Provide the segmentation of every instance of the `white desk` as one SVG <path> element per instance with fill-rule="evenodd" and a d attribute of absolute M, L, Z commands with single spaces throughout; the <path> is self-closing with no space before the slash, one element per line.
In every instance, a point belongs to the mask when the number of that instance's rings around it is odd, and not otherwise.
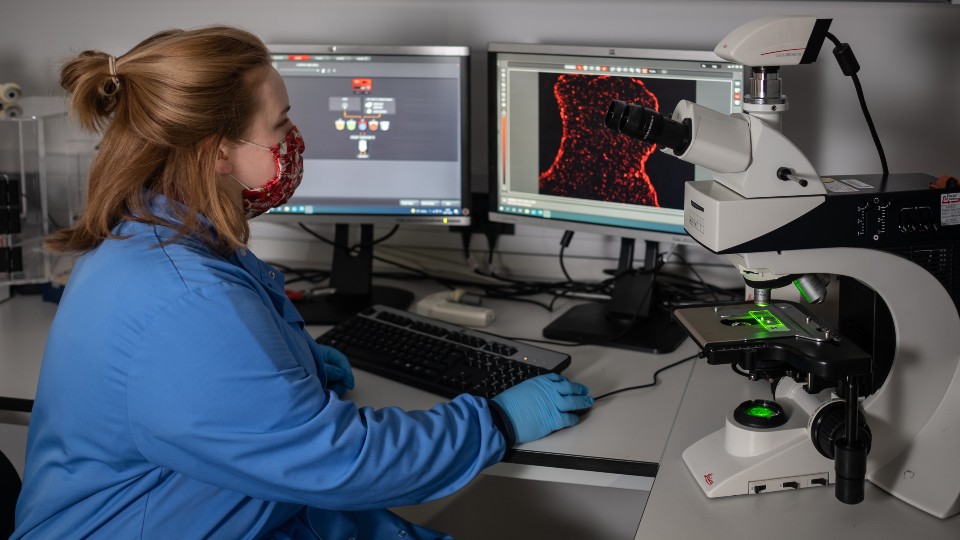
<path fill-rule="evenodd" d="M 508 457 L 508 461 L 547 463 L 553 457 L 570 464 L 565 468 L 523 467 L 507 463 L 495 466 L 489 473 L 544 480 L 553 480 L 619 488 L 649 490 L 668 439 L 693 363 L 689 362 L 666 371 L 659 376 L 660 384 L 654 388 L 621 393 L 599 401 L 576 427 L 555 433 L 543 439 L 516 447 L 523 455 Z M 593 396 L 617 389 L 651 382 L 654 371 L 677 360 L 698 353 L 695 345 L 688 339 L 672 354 L 653 355 L 599 346 L 563 347 L 547 346 L 572 355 L 572 362 L 563 374 L 589 387 Z M 438 402 L 437 396 L 407 387 L 380 377 L 357 370 L 357 389 L 346 396 L 359 404 L 377 407 L 398 405 L 406 409 L 428 408 Z M 540 330 L 557 315 L 532 305 L 505 301 L 488 301 L 485 305 L 496 310 L 496 319 L 490 327 L 479 329 L 508 337 L 525 337 L 542 339 Z M 319 335 L 324 328 L 311 326 L 311 333 Z M 588 458 L 584 460 L 568 459 L 578 457 Z M 583 467 L 580 471 L 570 467 Z"/>
<path fill-rule="evenodd" d="M 720 427 L 725 410 L 746 398 L 767 395 L 765 387 L 745 381 L 722 366 L 710 366 L 700 359 L 662 373 L 658 387 L 619 394 L 599 402 L 580 424 L 519 448 L 526 451 L 622 461 L 626 464 L 660 464 L 646 508 L 637 508 L 635 518 L 641 522 L 635 539 L 744 538 L 829 538 L 864 539 L 891 538 L 960 539 L 960 516 L 941 521 L 915 509 L 868 484 L 864 503 L 850 507 L 834 500 L 832 487 L 708 500 L 686 470 L 679 454 L 692 442 Z M 56 307 L 35 297 L 16 297 L 0 305 L 0 398 L 28 400 L 34 396 L 43 343 Z M 654 370 L 697 351 L 689 341 L 670 355 L 656 356 L 594 346 L 567 348 L 574 361 L 564 374 L 589 386 L 594 395 L 618 388 L 649 382 Z M 649 489 L 650 477 L 550 467 L 498 464 L 488 471 L 493 474 L 580 484 L 638 489 Z M 358 388 L 349 396 L 360 404 L 375 406 L 396 405 L 409 409 L 426 408 L 437 402 L 437 397 L 364 372 L 357 372 Z M 538 337 L 540 329 L 554 316 L 541 309 L 521 303 L 491 302 L 499 317 L 489 331 L 510 337 Z M 318 335 L 324 328 L 310 327 L 311 333 Z"/>
<path fill-rule="evenodd" d="M 515 464 L 499 464 L 490 470 L 491 474 L 631 489 L 649 490 L 668 439 L 692 365 L 688 363 L 660 374 L 660 385 L 652 389 L 622 393 L 597 402 L 593 410 L 583 417 L 580 425 L 517 448 L 521 452 L 517 459 L 529 463 L 531 456 L 538 462 L 558 460 L 569 467 L 528 467 Z M 0 342 L 13 344 L 12 350 L 5 345 L 0 351 L 0 399 L 9 408 L 23 407 L 35 395 L 43 344 L 57 306 L 41 301 L 39 297 L 21 296 L 0 304 Z M 654 370 L 697 352 L 688 340 L 674 353 L 656 356 L 597 346 L 571 347 L 564 350 L 574 357 L 564 374 L 590 387 L 592 394 L 597 395 L 616 389 L 651 382 Z M 346 396 L 359 404 L 377 407 L 398 406 L 409 410 L 429 408 L 440 400 L 436 396 L 357 369 L 357 389 Z M 510 337 L 522 336 L 539 338 L 541 329 L 556 315 L 529 304 L 501 301 L 488 304 L 498 310 L 494 325 L 482 330 Z M 312 335 L 320 335 L 326 327 L 308 327 Z M 422 289 L 422 286 L 406 284 L 408 288 Z M 433 289 L 416 291 L 426 294 Z"/>

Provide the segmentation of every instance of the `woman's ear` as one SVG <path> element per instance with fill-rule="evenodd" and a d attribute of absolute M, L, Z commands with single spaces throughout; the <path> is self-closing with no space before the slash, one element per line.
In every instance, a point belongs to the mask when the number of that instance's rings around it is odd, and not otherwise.
<path fill-rule="evenodd" d="M 215 167 L 215 171 L 219 174 L 226 175 L 232 173 L 233 165 L 231 159 L 232 153 L 232 149 L 225 141 L 221 141 L 216 149 L 217 154 Z"/>

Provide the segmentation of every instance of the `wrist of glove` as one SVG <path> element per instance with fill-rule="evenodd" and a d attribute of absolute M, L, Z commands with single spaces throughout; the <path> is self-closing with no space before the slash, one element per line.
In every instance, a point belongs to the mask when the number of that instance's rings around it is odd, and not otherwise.
<path fill-rule="evenodd" d="M 502 409 L 513 428 L 517 444 L 533 441 L 543 437 L 557 430 L 575 425 L 579 422 L 579 417 L 574 411 L 580 412 L 593 406 L 593 399 L 588 395 L 589 389 L 583 385 L 573 382 L 558 374 L 551 373 L 526 380 L 494 397 L 491 400 Z"/>
<path fill-rule="evenodd" d="M 331 347 L 325 347 L 325 353 L 322 359 L 322 365 L 327 381 L 326 388 L 333 391 L 341 398 L 347 390 L 352 390 L 355 386 L 355 382 L 351 367 L 347 358 L 343 353 L 338 350 Z"/>

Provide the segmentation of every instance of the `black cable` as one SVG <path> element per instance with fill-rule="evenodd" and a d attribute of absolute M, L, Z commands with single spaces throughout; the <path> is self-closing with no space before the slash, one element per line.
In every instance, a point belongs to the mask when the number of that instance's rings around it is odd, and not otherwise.
<path fill-rule="evenodd" d="M 861 84 L 857 76 L 853 76 L 852 78 L 865 119 L 878 152 L 881 163 L 882 171 L 885 177 L 889 174 L 888 166 L 883 148 L 873 121 L 867 107 Z"/>
<path fill-rule="evenodd" d="M 653 275 L 649 286 L 643 296 L 637 304 L 637 306 L 631 318 L 624 326 L 623 330 L 615 336 L 605 339 L 593 341 L 579 341 L 565 342 L 530 339 L 522 337 L 508 337 L 517 341 L 528 341 L 568 347 L 572 347 L 588 345 L 603 345 L 616 342 L 633 330 L 633 326 L 637 321 L 639 314 L 647 300 L 653 292 L 658 270 L 662 265 L 662 260 L 658 254 L 659 263 L 655 263 L 654 268 L 650 271 Z M 623 275 L 629 272 L 620 272 L 616 275 Z"/>
<path fill-rule="evenodd" d="M 366 248 L 370 248 L 387 240 L 397 233 L 400 224 L 395 225 L 386 235 L 372 241 L 365 243 L 359 243 L 353 246 L 341 246 L 335 242 L 323 237 L 302 223 L 298 223 L 301 229 L 317 239 L 336 248 L 346 249 L 350 252 L 354 252 Z M 443 280 L 419 269 L 371 254 L 372 258 L 381 262 L 392 265 L 412 273 L 424 279 L 435 281 L 450 289 L 456 288 L 451 286 Z"/>
<path fill-rule="evenodd" d="M 628 387 L 612 391 L 593 397 L 594 401 L 600 400 L 619 393 L 627 391 L 648 388 L 657 385 L 659 381 L 657 377 L 660 373 L 690 360 L 698 357 L 699 353 L 689 356 L 656 370 L 653 375 L 653 382 L 641 385 Z"/>
<path fill-rule="evenodd" d="M 874 124 L 866 103 L 863 91 L 862 86 L 856 74 L 859 71 L 860 67 L 849 44 L 840 42 L 832 33 L 827 32 L 826 37 L 835 44 L 833 52 L 844 74 L 850 77 L 853 81 L 861 108 L 879 155 L 884 176 L 888 175 L 889 171 L 884 151 Z"/>
<path fill-rule="evenodd" d="M 353 254 L 361 249 L 372 247 L 385 241 L 395 235 L 399 228 L 399 224 L 393 226 L 393 228 L 386 234 L 380 238 L 371 241 L 366 243 L 361 242 L 352 246 L 342 246 L 333 241 L 322 236 L 312 230 L 303 223 L 298 223 L 299 227 L 317 239 L 336 248 L 344 249 Z"/>
<path fill-rule="evenodd" d="M 435 281 L 446 288 L 467 287 L 472 289 L 471 293 L 486 298 L 532 304 L 552 313 L 557 300 L 577 294 L 592 294 L 603 295 L 609 292 L 609 284 L 617 278 L 610 278 L 599 283 L 524 281 L 474 269 L 475 274 L 488 278 L 495 279 L 502 283 L 489 283 L 436 276 L 420 269 L 375 255 L 374 259 L 406 271 L 406 274 L 392 274 L 376 271 L 375 276 L 399 280 L 408 279 L 421 279 Z M 316 284 L 329 279 L 330 271 L 313 268 L 294 268 L 278 263 L 269 263 L 288 276 L 287 284 L 302 281 Z M 668 281 L 661 281 L 662 288 L 673 292 L 675 297 L 680 296 L 679 291 L 690 290 L 681 298 L 705 301 L 696 296 L 700 291 L 683 286 L 672 286 Z M 732 297 L 740 291 L 727 291 L 723 289 L 712 289 L 707 285 L 705 290 L 714 295 L 716 290 Z M 660 277 L 682 281 L 693 281 L 688 278 L 661 272 Z M 527 298 L 542 294 L 553 296 L 549 303 Z M 545 341 L 559 345 L 573 346 L 573 344 Z"/>
<path fill-rule="evenodd" d="M 730 364 L 733 372 L 745 378 L 749 378 L 750 374 L 747 372 L 742 370 L 738 367 L 736 363 L 731 363 L 733 364 Z"/>
<path fill-rule="evenodd" d="M 495 250 L 499 236 L 498 232 L 490 230 L 485 232 L 485 236 L 487 240 L 488 246 L 488 256 L 487 261 L 488 267 L 493 265 L 494 257 Z"/>
<path fill-rule="evenodd" d="M 565 282 L 546 282 L 524 281 L 511 278 L 499 275 L 493 272 L 485 272 L 474 269 L 474 273 L 486 277 L 492 278 L 513 286 L 525 288 L 525 294 L 533 294 L 548 293 L 551 289 L 564 287 Z"/>
<path fill-rule="evenodd" d="M 456 288 L 452 286 L 446 281 L 441 278 L 432 275 L 422 270 L 394 261 L 389 260 L 379 256 L 373 255 L 372 258 L 383 263 L 395 266 L 412 273 L 424 279 L 434 281 L 452 290 Z"/>
<path fill-rule="evenodd" d="M 274 262 L 269 262 L 269 264 L 284 273 L 285 276 L 288 276 L 285 280 L 286 284 L 304 281 L 311 283 L 317 283 L 325 281 L 329 279 L 330 273 L 329 271 L 313 268 L 295 268 Z M 295 276 L 291 279 L 289 276 Z"/>
<path fill-rule="evenodd" d="M 395 279 L 424 279 L 434 281 L 449 289 L 460 287 L 470 287 L 480 291 L 472 294 L 486 298 L 532 304 L 553 313 L 557 300 L 579 294 L 610 296 L 614 284 L 619 277 L 637 270 L 631 269 L 619 271 L 610 277 L 599 282 L 579 282 L 570 280 L 545 282 L 519 280 L 474 268 L 474 273 L 501 283 L 481 283 L 465 280 L 438 277 L 420 269 L 378 256 L 372 255 L 375 260 L 397 267 L 409 273 L 409 275 L 394 275 L 386 276 Z M 280 270 L 298 276 L 288 282 L 302 281 L 317 282 L 329 279 L 329 271 L 313 269 L 293 269 L 282 265 L 274 264 Z M 318 234 L 301 223 L 300 227 L 310 235 L 327 244 L 337 247 L 342 247 Z M 354 249 L 383 242 L 394 234 L 397 229 L 396 225 L 387 235 L 374 241 L 349 248 Z M 692 290 L 684 296 L 680 294 L 682 287 L 678 286 L 671 289 L 667 287 L 677 297 L 690 298 L 703 291 Z M 603 342 L 568 343 L 549 341 L 541 341 L 545 343 L 568 346 L 603 344 Z M 653 271 L 655 281 L 665 263 L 659 254 L 658 261 Z M 529 298 L 541 294 L 553 296 L 549 303 Z M 706 284 L 701 277 L 700 284 L 704 290 L 715 296 L 715 289 Z M 469 244 L 464 242 L 465 253 L 469 253 Z M 374 273 L 383 278 L 385 273 Z M 652 288 L 648 288 L 647 294 L 652 294 Z M 646 296 L 639 305 L 646 303 Z M 689 279 L 677 276 L 673 279 Z M 664 273 L 663 277 L 670 277 L 670 274 Z M 624 332 L 629 331 L 629 325 Z"/>
<path fill-rule="evenodd" d="M 659 263 L 655 262 L 654 267 L 651 272 L 652 276 L 648 287 L 643 296 L 639 301 L 630 320 L 624 326 L 623 330 L 612 338 L 593 343 L 599 345 L 616 342 L 626 336 L 629 332 L 633 331 L 633 327 L 640 315 L 640 312 L 649 299 L 652 308 L 656 299 L 652 298 L 659 271 L 662 266 L 662 258 Z"/>
<path fill-rule="evenodd" d="M 700 283 L 704 288 L 709 290 L 712 295 L 714 300 L 718 302 L 720 301 L 715 292 L 711 287 L 707 285 L 705 281 L 696 270 L 692 265 L 690 265 L 682 255 L 678 253 L 674 253 L 674 257 L 675 256 L 680 259 L 689 270 L 696 276 Z"/>
<path fill-rule="evenodd" d="M 663 259 L 663 254 L 658 254 L 658 261 L 653 270 L 653 282 L 657 282 L 657 291 L 662 298 L 653 308 L 669 309 L 683 302 L 706 302 L 702 295 L 707 294 L 715 301 L 719 301 L 718 292 L 731 298 L 738 298 L 742 293 L 741 289 L 726 289 L 709 285 L 695 269 L 681 255 L 676 254 L 696 276 L 697 280 L 675 274 L 662 272 L 661 268 L 667 264 Z M 569 281 L 552 284 L 553 289 L 535 291 L 555 296 L 546 309 L 551 312 L 557 300 L 582 291 L 578 290 L 581 285 L 588 287 L 594 292 L 601 290 L 606 293 L 611 293 L 610 288 L 618 278 L 626 274 L 636 272 L 633 268 L 616 273 L 610 278 L 599 284 L 581 284 Z M 639 310 L 647 301 L 646 295 L 638 305 L 638 309 L 621 334 L 610 340 L 577 342 L 566 342 L 518 337 L 511 337 L 510 339 L 561 346 L 572 347 L 586 345 L 602 345 L 622 338 L 631 328 L 638 318 Z M 700 285 L 698 289 L 669 284 L 671 280 Z M 518 283 L 517 281 L 494 275 L 486 276 Z M 662 297 L 664 291 L 673 293 L 673 297 Z M 646 294 L 653 294 L 653 287 L 649 287 Z M 659 305 L 662 300 L 665 306 Z"/>
<path fill-rule="evenodd" d="M 554 284 L 533 282 L 524 282 L 499 276 L 494 273 L 485 273 L 475 268 L 474 273 L 485 277 L 489 277 L 503 281 L 507 284 L 505 285 L 494 285 L 482 284 L 478 286 L 485 292 L 481 296 L 494 299 L 521 302 L 536 305 L 545 309 L 549 312 L 552 312 L 552 306 L 538 301 L 526 298 L 517 298 L 521 296 L 533 296 L 539 294 L 549 294 L 550 287 Z"/>
<path fill-rule="evenodd" d="M 470 261 L 472 254 L 471 256 L 470 243 L 471 245 L 472 234 L 470 230 L 464 227 L 464 230 L 460 231 L 461 239 L 461 243 L 464 259 Z"/>
<path fill-rule="evenodd" d="M 569 245 L 575 232 L 567 229 L 564 233 L 560 243 L 561 247 L 559 253 L 559 263 L 563 274 L 566 278 L 568 282 L 573 282 L 573 280 L 565 267 L 564 258 L 564 254 L 565 250 Z"/>
<path fill-rule="evenodd" d="M 511 297 L 495 297 L 490 297 L 490 298 L 512 302 L 525 303 L 541 307 L 547 310 L 552 312 L 552 307 L 549 305 L 539 301 L 527 298 Z"/>

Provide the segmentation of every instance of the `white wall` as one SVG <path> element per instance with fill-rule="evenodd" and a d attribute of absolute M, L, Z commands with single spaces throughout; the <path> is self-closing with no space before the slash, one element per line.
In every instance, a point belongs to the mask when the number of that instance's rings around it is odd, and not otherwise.
<path fill-rule="evenodd" d="M 854 2 L 621 0 L 5 0 L 0 22 L 0 81 L 19 81 L 27 94 L 57 95 L 57 68 L 63 58 L 92 47 L 119 55 L 152 32 L 171 27 L 193 27 L 216 23 L 240 25 L 260 35 L 266 42 L 433 44 L 466 45 L 472 48 L 473 189 L 486 191 L 486 44 L 493 41 L 557 43 L 561 44 L 710 49 L 730 30 L 750 19 L 769 15 L 804 14 L 834 18 L 831 32 L 852 45 L 862 66 L 860 74 L 866 97 L 884 145 L 891 171 L 960 175 L 960 6 L 943 3 L 889 2 Z M 822 174 L 880 172 L 879 160 L 856 101 L 852 82 L 842 75 L 827 47 L 817 64 L 784 68 L 782 77 L 793 107 L 785 118 L 784 132 L 804 151 Z M 520 231 L 539 238 L 545 252 L 555 255 L 557 233 Z M 569 254 L 591 256 L 595 249 L 576 242 Z M 530 244 L 502 244 L 509 250 L 530 252 Z"/>
<path fill-rule="evenodd" d="M 860 75 L 893 172 L 916 171 L 960 176 L 960 101 L 955 90 L 960 87 L 960 8 L 946 3 L 876 2 L 807 2 L 620 0 L 131 0 L 5 0 L 0 23 L 0 80 L 18 81 L 28 94 L 52 95 L 58 92 L 56 72 L 62 58 L 91 47 L 119 55 L 143 38 L 160 29 L 222 23 L 244 26 L 270 42 L 441 44 L 469 45 L 474 51 L 473 113 L 475 137 L 473 170 L 479 176 L 485 176 L 485 58 L 485 45 L 492 41 L 509 41 L 645 47 L 712 48 L 726 33 L 751 18 L 780 14 L 806 14 L 833 18 L 832 33 L 852 45 L 863 68 Z M 849 79 L 842 76 L 828 50 L 816 65 L 784 68 L 785 90 L 793 101 L 793 111 L 786 116 L 784 131 L 803 149 L 822 173 L 876 172 L 880 169 Z"/>

